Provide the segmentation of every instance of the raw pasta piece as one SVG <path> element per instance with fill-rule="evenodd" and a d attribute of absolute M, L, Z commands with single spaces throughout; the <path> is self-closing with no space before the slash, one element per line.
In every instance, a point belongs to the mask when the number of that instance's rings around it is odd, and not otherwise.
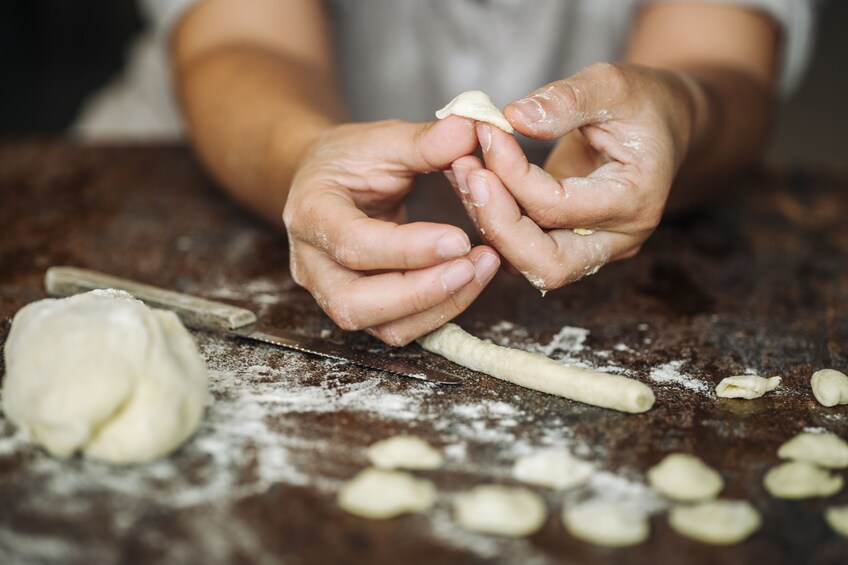
<path fill-rule="evenodd" d="M 512 537 L 527 536 L 539 530 L 545 521 L 547 512 L 543 501 L 537 494 L 525 488 L 496 485 L 481 485 L 457 496 L 454 505 L 454 517 L 462 527 L 474 531 Z"/>
<path fill-rule="evenodd" d="M 470 90 L 460 94 L 450 101 L 446 106 L 434 113 L 438 119 L 443 119 L 451 115 L 456 115 L 488 123 L 493 125 L 508 133 L 514 133 L 514 127 L 509 123 L 500 109 L 495 106 L 487 94 L 479 90 Z"/>
<path fill-rule="evenodd" d="M 653 391 L 643 383 L 629 378 L 567 365 L 542 356 L 485 342 L 467 333 L 455 324 L 449 323 L 419 339 L 418 343 L 426 350 L 441 355 L 454 362 L 469 368 L 517 385 L 597 406 L 633 413 L 645 412 L 653 406 L 655 399 Z"/>
<path fill-rule="evenodd" d="M 649 482 L 657 491 L 670 498 L 682 501 L 697 501 L 709 499 L 716 497 L 724 486 L 724 482 L 720 474 L 706 465 L 698 458 L 692 455 L 683 453 L 675 453 L 667 456 L 658 464 L 649 470 L 647 474 Z"/>
<path fill-rule="evenodd" d="M 369 519 L 388 519 L 407 513 L 421 513 L 432 507 L 436 500 L 436 490 L 432 483 L 425 479 L 417 478 L 406 472 L 367 468 L 359 473 L 341 487 L 338 496 L 339 507 L 352 514 Z"/>
<path fill-rule="evenodd" d="M 848 505 L 841 506 L 836 506 L 828 508 L 825 512 L 825 518 L 827 522 L 834 531 L 843 536 L 848 537 Z"/>
<path fill-rule="evenodd" d="M 529 484 L 560 490 L 567 490 L 583 484 L 589 479 L 594 469 L 592 465 L 587 462 L 574 458 L 569 452 L 554 450 L 545 450 L 518 459 L 513 468 L 513 477 L 517 480 Z"/>
<path fill-rule="evenodd" d="M 669 514 L 669 523 L 673 529 L 682 535 L 696 540 L 718 545 L 728 545 L 738 543 L 744 540 L 754 533 L 760 527 L 762 522 L 759 512 L 749 503 L 745 501 L 713 500 L 690 506 L 679 506 L 672 509 Z"/>
<path fill-rule="evenodd" d="M 774 497 L 786 499 L 800 499 L 818 497 L 825 497 L 833 495 L 840 491 L 843 486 L 843 480 L 841 476 L 831 474 L 830 472 L 804 461 L 791 461 L 777 466 L 769 470 L 764 477 L 764 485 L 767 491 Z"/>
<path fill-rule="evenodd" d="M 572 232 L 577 235 L 586 236 L 594 234 L 596 230 L 595 229 L 585 228 L 574 228 L 573 227 Z"/>
<path fill-rule="evenodd" d="M 832 433 L 809 433 L 805 432 L 799 434 L 779 447 L 778 456 L 784 459 L 803 461 L 825 468 L 841 469 L 848 468 L 848 443 Z"/>
<path fill-rule="evenodd" d="M 831 369 L 824 369 L 814 373 L 811 379 L 811 387 L 815 397 L 823 406 L 830 407 L 840 404 L 848 404 L 848 376 L 841 372 Z"/>
<path fill-rule="evenodd" d="M 650 532 L 648 519 L 645 515 L 630 508 L 609 503 L 589 501 L 576 506 L 564 508 L 562 516 L 563 522 L 566 528 L 574 537 L 597 545 L 609 547 L 621 547 L 637 545 L 645 541 L 648 537 Z"/>
<path fill-rule="evenodd" d="M 718 397 L 727 398 L 732 398 L 753 399 L 761 397 L 766 393 L 772 391 L 782 382 L 780 377 L 774 377 L 766 378 L 754 375 L 739 375 L 725 378 L 716 386 L 716 393 Z"/>
<path fill-rule="evenodd" d="M 441 453 L 419 437 L 408 435 L 398 435 L 376 442 L 369 447 L 367 453 L 369 459 L 374 466 L 383 469 L 403 469 L 430 470 L 440 468 L 444 461 Z"/>

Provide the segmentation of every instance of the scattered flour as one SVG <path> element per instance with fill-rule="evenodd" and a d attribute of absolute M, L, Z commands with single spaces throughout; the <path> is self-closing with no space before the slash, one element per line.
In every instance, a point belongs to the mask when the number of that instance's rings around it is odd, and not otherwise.
<path fill-rule="evenodd" d="M 711 393 L 710 386 L 705 382 L 693 376 L 684 373 L 681 369 L 684 363 L 682 360 L 676 360 L 657 366 L 650 371 L 649 378 L 654 382 L 662 384 L 673 384 L 692 391 L 708 395 Z"/>

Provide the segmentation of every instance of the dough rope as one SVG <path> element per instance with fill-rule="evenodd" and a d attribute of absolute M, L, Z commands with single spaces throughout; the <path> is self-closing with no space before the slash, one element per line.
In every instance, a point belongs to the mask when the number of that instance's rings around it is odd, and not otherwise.
<path fill-rule="evenodd" d="M 640 413 L 649 410 L 655 402 L 655 395 L 648 386 L 636 380 L 616 375 L 570 366 L 542 356 L 485 342 L 467 333 L 455 324 L 450 323 L 419 339 L 418 343 L 426 350 L 440 355 L 463 366 L 520 386 L 601 407 L 632 413 Z"/>

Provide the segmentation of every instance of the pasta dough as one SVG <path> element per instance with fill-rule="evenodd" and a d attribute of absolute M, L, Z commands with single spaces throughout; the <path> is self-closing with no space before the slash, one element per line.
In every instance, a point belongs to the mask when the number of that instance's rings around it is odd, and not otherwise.
<path fill-rule="evenodd" d="M 647 517 L 643 514 L 622 506 L 598 502 L 588 502 L 577 506 L 564 508 L 562 516 L 563 522 L 566 528 L 574 537 L 600 546 L 615 547 L 633 546 L 645 541 L 649 535 L 649 523 Z"/>
<path fill-rule="evenodd" d="M 591 464 L 573 457 L 568 452 L 553 450 L 547 450 L 523 457 L 517 460 L 513 468 L 513 477 L 517 480 L 529 484 L 560 490 L 567 490 L 583 484 L 588 481 L 594 469 Z"/>
<path fill-rule="evenodd" d="M 427 442 L 415 436 L 405 435 L 399 435 L 376 442 L 369 447 L 367 453 L 369 459 L 375 467 L 386 469 L 409 469 L 428 470 L 440 468 L 443 463 L 443 458 L 440 452 L 430 446 Z"/>
<path fill-rule="evenodd" d="M 811 379 L 811 387 L 815 397 L 823 406 L 830 407 L 840 404 L 848 404 L 848 376 L 841 372 L 831 369 L 825 369 L 815 372 Z"/>
<path fill-rule="evenodd" d="M 761 397 L 767 392 L 774 390 L 781 382 L 781 377 L 774 377 L 766 378 L 754 375 L 741 375 L 725 378 L 716 386 L 716 393 L 718 397 L 727 398 L 734 398 L 753 399 Z"/>
<path fill-rule="evenodd" d="M 821 467 L 839 469 L 848 468 L 848 443 L 832 433 L 800 433 L 782 445 L 778 451 L 778 456 L 784 459 L 788 459 L 807 462 Z"/>
<path fill-rule="evenodd" d="M 653 406 L 655 399 L 653 391 L 646 385 L 636 380 L 616 375 L 566 365 L 542 356 L 485 342 L 467 333 L 455 324 L 449 323 L 437 330 L 419 339 L 418 343 L 426 350 L 443 356 L 456 363 L 517 385 L 597 406 L 633 413 L 645 412 Z"/>
<path fill-rule="evenodd" d="M 151 309 L 124 291 L 96 290 L 64 299 L 45 299 L 24 307 L 15 315 L 5 348 L 7 374 L 3 385 L 3 408 L 9 420 L 22 428 L 31 441 L 43 446 L 54 456 L 67 457 L 77 452 L 114 463 L 130 463 L 151 460 L 171 452 L 195 432 L 201 419 L 207 395 L 207 375 L 205 365 L 192 338 L 173 312 Z"/>
<path fill-rule="evenodd" d="M 720 474 L 706 465 L 698 458 L 692 455 L 683 453 L 675 453 L 667 456 L 658 464 L 648 471 L 647 477 L 651 485 L 659 492 L 672 499 L 683 501 L 695 501 L 704 500 L 716 497 L 723 487 L 724 482 Z"/>
<path fill-rule="evenodd" d="M 669 514 L 669 524 L 676 531 L 682 535 L 703 542 L 720 545 L 726 545 L 738 543 L 749 537 L 760 527 L 762 522 L 759 512 L 749 503 L 744 501 L 714 500 L 691 506 L 679 506 L 672 509 Z"/>
<path fill-rule="evenodd" d="M 417 478 L 406 472 L 367 468 L 343 485 L 338 494 L 338 503 L 340 507 L 351 514 L 370 519 L 388 519 L 407 513 L 421 513 L 432 507 L 436 500 L 436 489 L 429 480 Z"/>
<path fill-rule="evenodd" d="M 438 119 L 443 119 L 451 115 L 456 115 L 488 123 L 493 125 L 508 133 L 514 133 L 514 128 L 507 120 L 501 110 L 496 107 L 486 93 L 478 90 L 472 90 L 461 93 L 435 114 Z"/>
<path fill-rule="evenodd" d="M 827 522 L 834 531 L 843 536 L 848 537 L 848 505 L 847 505 L 828 508 L 825 512 L 825 518 Z"/>
<path fill-rule="evenodd" d="M 500 485 L 481 485 L 459 495 L 454 502 L 454 518 L 462 527 L 474 531 L 512 537 L 517 537 L 529 535 L 539 530 L 545 521 L 547 512 L 543 501 L 538 495 L 527 489 L 519 487 L 508 487 Z"/>
<path fill-rule="evenodd" d="M 844 486 L 842 477 L 803 461 L 791 461 L 777 466 L 768 471 L 764 478 L 764 485 L 767 491 L 774 497 L 786 499 L 800 499 L 816 497 L 826 497 L 837 493 Z"/>

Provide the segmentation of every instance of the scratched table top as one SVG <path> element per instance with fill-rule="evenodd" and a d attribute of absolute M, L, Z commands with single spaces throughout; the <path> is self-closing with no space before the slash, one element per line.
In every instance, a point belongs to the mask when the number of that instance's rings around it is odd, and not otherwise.
<path fill-rule="evenodd" d="M 208 366 L 211 392 L 203 422 L 195 436 L 169 458 L 143 465 L 113 466 L 80 458 L 57 460 L 30 444 L 0 415 L 0 561 L 6 563 L 179 562 L 406 563 L 845 563 L 848 541 L 832 532 L 822 517 L 827 506 L 848 503 L 848 489 L 827 500 L 783 501 L 771 498 L 762 487 L 762 475 L 778 462 L 776 447 L 798 432 L 829 430 L 848 439 L 848 406 L 824 408 L 811 395 L 809 376 L 824 367 L 848 370 L 848 180 L 810 174 L 762 175 L 742 182 L 718 206 L 665 222 L 637 257 L 543 297 L 525 281 L 502 272 L 457 323 L 481 338 L 639 379 L 656 391 L 656 407 L 642 415 L 621 414 L 524 389 L 452 365 L 413 346 L 395 351 L 362 334 L 340 332 L 289 275 L 285 236 L 240 210 L 206 177 L 188 150 L 177 146 L 89 147 L 47 140 L 0 143 L 0 344 L 6 339 L 12 317 L 21 306 L 44 297 L 43 273 L 51 265 L 80 266 L 247 307 L 272 324 L 455 371 L 465 379 L 460 387 L 441 387 L 218 335 L 193 333 Z M 565 494 L 538 488 L 551 512 L 542 530 L 526 539 L 507 539 L 461 530 L 451 518 L 451 503 L 458 493 L 481 483 L 515 484 L 510 470 L 517 457 L 551 447 L 591 462 L 598 471 L 587 485 Z M 763 529 L 738 546 L 715 547 L 680 537 L 666 523 L 670 503 L 646 486 L 645 472 L 666 454 L 678 451 L 692 452 L 721 472 L 726 482 L 722 497 L 750 500 L 763 515 Z M 334 502 L 340 484 L 368 465 L 364 449 L 372 442 L 401 432 L 420 435 L 446 454 L 445 468 L 420 474 L 435 482 L 440 498 L 430 513 L 371 522 L 345 513 Z M 561 509 L 588 499 L 617 501 L 651 513 L 651 536 L 645 544 L 625 549 L 605 549 L 575 539 L 562 527 Z M 723 377 L 747 373 L 783 377 L 779 389 L 754 401 L 716 399 L 713 388 Z M 412 217 L 438 220 L 457 216 L 457 206 L 437 178 L 413 195 Z"/>

